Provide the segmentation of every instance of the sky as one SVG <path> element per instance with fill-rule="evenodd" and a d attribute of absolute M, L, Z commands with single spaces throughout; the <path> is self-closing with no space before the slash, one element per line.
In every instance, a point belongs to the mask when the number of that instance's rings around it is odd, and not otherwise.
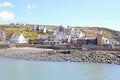
<path fill-rule="evenodd" d="M 120 31 L 120 0 L 0 0 L 0 24 L 4 24 L 15 23 L 19 22 L 29 24 L 36 24 L 53 25 L 61 25 L 80 26 L 84 26 L 101 27 L 105 27 L 116 30 Z"/>

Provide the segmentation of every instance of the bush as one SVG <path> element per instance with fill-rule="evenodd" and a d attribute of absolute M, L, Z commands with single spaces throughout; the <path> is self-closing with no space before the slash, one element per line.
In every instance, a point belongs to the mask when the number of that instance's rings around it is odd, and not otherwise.
<path fill-rule="evenodd" d="M 38 42 L 38 40 L 36 39 L 29 39 L 29 43 L 32 44 L 37 44 Z"/>
<path fill-rule="evenodd" d="M 7 42 L 5 41 L 0 41 L 0 44 L 7 44 Z"/>

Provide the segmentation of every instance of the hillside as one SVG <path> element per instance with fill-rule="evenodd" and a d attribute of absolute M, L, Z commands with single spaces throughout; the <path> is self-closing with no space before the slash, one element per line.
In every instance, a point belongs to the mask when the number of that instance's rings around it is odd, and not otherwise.
<path fill-rule="evenodd" d="M 105 30 L 110 33 L 112 34 L 110 35 L 108 36 L 111 36 L 112 35 L 113 39 L 118 40 L 116 41 L 120 41 L 120 31 L 116 31 L 111 29 L 104 28 L 104 30 Z"/>
<path fill-rule="evenodd" d="M 49 35 L 49 33 L 45 33 L 45 34 L 37 32 L 34 32 L 33 29 L 33 25 L 31 25 L 27 28 L 11 28 L 7 25 L 0 25 L 0 30 L 3 29 L 7 32 L 6 33 L 7 38 L 9 38 L 14 34 L 18 35 L 19 34 L 22 32 L 22 33 L 25 37 L 33 39 L 34 38 L 38 37 L 39 33 L 41 35 Z"/>
<path fill-rule="evenodd" d="M 71 28 L 76 28 L 81 30 L 81 32 L 82 30 L 84 34 L 88 37 L 95 37 L 96 36 L 99 29 L 102 29 L 103 33 L 103 36 L 109 39 L 120 41 L 120 31 L 116 31 L 111 29 L 98 27 L 73 27 Z M 33 26 L 35 25 L 30 25 L 30 27 L 28 28 L 9 28 L 9 26 L 7 25 L 0 25 L 0 28 L 5 28 L 7 36 L 7 38 L 11 38 L 10 37 L 13 33 L 16 34 L 20 34 L 20 32 L 22 32 L 24 36 L 32 39 L 33 38 L 37 37 L 39 34 L 44 35 L 49 35 L 49 33 L 44 34 L 36 32 L 33 31 Z M 47 25 L 46 24 L 47 28 L 54 28 L 59 26 Z"/>
<path fill-rule="evenodd" d="M 93 37 L 97 36 L 97 33 L 100 28 L 101 30 L 102 28 L 103 36 L 109 39 L 120 41 L 120 31 L 116 31 L 111 29 L 99 27 L 76 27 L 79 29 L 82 31 L 84 31 L 82 32 L 86 35 L 85 36 L 89 37 Z"/>

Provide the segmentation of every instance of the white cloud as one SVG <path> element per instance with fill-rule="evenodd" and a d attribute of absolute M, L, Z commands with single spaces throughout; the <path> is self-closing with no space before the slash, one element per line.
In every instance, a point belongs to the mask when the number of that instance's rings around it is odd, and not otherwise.
<path fill-rule="evenodd" d="M 11 12 L 3 11 L 1 12 L 0 13 L 0 21 L 12 20 L 14 17 L 13 13 Z"/>
<path fill-rule="evenodd" d="M 13 8 L 13 7 L 12 3 L 8 2 L 2 2 L 4 3 L 0 3 L 0 7 L 9 7 Z"/>
<path fill-rule="evenodd" d="M 29 3 L 27 6 L 27 14 L 30 14 L 31 6 Z"/>
<path fill-rule="evenodd" d="M 31 7 L 31 5 L 29 3 L 27 6 L 27 9 L 30 9 Z"/>
<path fill-rule="evenodd" d="M 31 6 L 33 5 L 29 4 L 27 6 L 27 15 L 28 13 L 29 15 L 31 10 L 36 8 L 36 6 Z"/>

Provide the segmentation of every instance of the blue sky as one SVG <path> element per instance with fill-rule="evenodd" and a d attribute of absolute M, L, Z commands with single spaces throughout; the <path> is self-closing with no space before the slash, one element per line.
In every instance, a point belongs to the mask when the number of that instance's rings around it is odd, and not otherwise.
<path fill-rule="evenodd" d="M 62 25 L 79 26 L 92 26 L 105 27 L 120 31 L 120 0 L 0 0 L 0 24 L 8 24 L 12 22 L 19 22 L 33 24 L 37 24 L 54 25 Z"/>

